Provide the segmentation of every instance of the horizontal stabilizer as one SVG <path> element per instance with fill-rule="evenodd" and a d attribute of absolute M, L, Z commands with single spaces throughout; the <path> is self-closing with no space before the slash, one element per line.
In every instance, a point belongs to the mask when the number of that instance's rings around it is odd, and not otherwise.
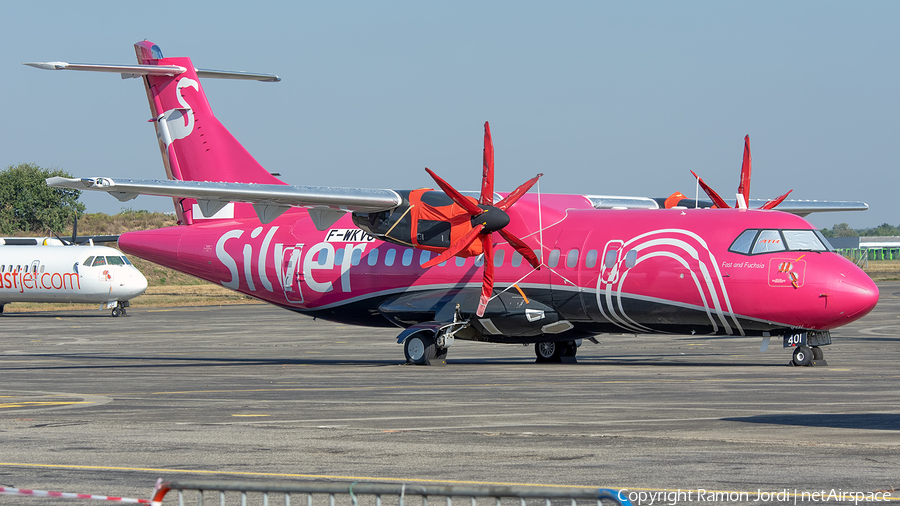
<path fill-rule="evenodd" d="M 91 64 L 58 62 L 27 62 L 22 64 L 40 69 L 49 70 L 75 70 L 96 72 L 117 73 L 121 74 L 123 78 L 127 77 L 150 76 L 175 76 L 183 73 L 187 70 L 184 66 L 172 65 L 142 65 L 132 64 L 128 65 L 112 64 Z M 276 74 L 256 73 L 241 71 L 229 71 L 194 68 L 198 77 L 205 78 L 252 80 L 266 82 L 277 82 L 281 80 Z"/>

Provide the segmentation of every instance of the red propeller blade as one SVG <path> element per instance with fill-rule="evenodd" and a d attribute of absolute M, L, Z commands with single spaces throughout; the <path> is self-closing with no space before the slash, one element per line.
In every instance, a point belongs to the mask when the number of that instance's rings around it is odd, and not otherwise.
<path fill-rule="evenodd" d="M 478 235 L 484 228 L 484 224 L 478 224 L 457 242 L 453 244 L 439 255 L 432 259 L 422 265 L 423 268 L 429 268 L 439 264 L 455 256 L 461 251 L 467 248 L 470 244 L 474 242 Z"/>
<path fill-rule="evenodd" d="M 479 215 L 485 211 L 478 207 L 477 205 L 461 194 L 445 181 L 429 169 L 425 167 L 425 169 L 443 191 L 458 205 L 467 211 L 469 214 L 474 216 Z"/>
<path fill-rule="evenodd" d="M 543 173 L 539 173 L 538 175 L 522 184 L 498 203 L 496 206 L 497 207 L 504 211 L 510 207 L 536 183 Z"/>
<path fill-rule="evenodd" d="M 768 201 L 762 206 L 758 209 L 772 209 L 782 202 L 793 190 L 789 190 L 788 192 L 781 196 L 773 200 Z"/>
<path fill-rule="evenodd" d="M 484 253 L 484 269 L 482 291 L 476 315 L 480 317 L 484 316 L 486 308 L 493 290 L 494 278 L 494 265 L 493 244 L 491 234 L 482 235 L 482 242 Z"/>
<path fill-rule="evenodd" d="M 738 193 L 743 195 L 745 204 L 749 203 L 751 172 L 751 157 L 749 141 L 749 135 L 745 135 L 744 142 L 745 140 L 744 147 L 743 158 L 741 172 L 741 177 L 738 189 Z"/>
<path fill-rule="evenodd" d="M 692 170 L 691 172 L 697 179 L 700 185 L 713 202 L 718 208 L 732 208 L 724 200 L 695 173 Z"/>
<path fill-rule="evenodd" d="M 480 199 L 480 204 L 485 205 L 494 205 L 494 152 L 489 123 L 485 121 L 484 128 L 483 171 L 482 185 Z"/>
<path fill-rule="evenodd" d="M 525 258 L 534 268 L 539 269 L 540 265 L 538 258 L 534 253 L 524 242 L 502 228 L 499 232 L 503 238 L 507 240 L 509 244 Z"/>

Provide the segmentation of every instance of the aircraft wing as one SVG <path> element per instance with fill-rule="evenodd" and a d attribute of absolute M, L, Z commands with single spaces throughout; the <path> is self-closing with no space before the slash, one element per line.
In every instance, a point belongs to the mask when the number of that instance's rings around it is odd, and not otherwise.
<path fill-rule="evenodd" d="M 319 211 L 311 214 L 317 226 L 326 228 L 346 212 L 357 212 L 370 213 L 390 210 L 402 204 L 402 197 L 394 190 L 313 186 L 267 185 L 261 184 L 163 180 L 95 178 L 72 178 L 55 177 L 46 179 L 48 186 L 82 190 L 107 192 L 124 203 L 140 194 L 196 199 L 203 215 L 208 218 L 230 202 L 252 203 L 262 223 L 271 222 L 290 207 L 304 207 Z"/>
<path fill-rule="evenodd" d="M 868 210 L 868 204 L 861 201 L 801 200 L 785 200 L 777 205 L 776 210 L 791 213 L 803 217 L 816 212 L 830 212 L 863 211 Z M 682 207 L 691 208 L 709 208 L 715 206 L 711 200 L 690 198 L 686 197 L 679 192 L 667 198 L 656 198 L 652 199 L 662 208 Z M 747 208 L 760 208 L 770 201 L 764 199 L 750 199 Z M 732 201 L 725 201 L 730 205 Z"/>
<path fill-rule="evenodd" d="M 865 202 L 857 201 L 831 201 L 809 200 L 786 200 L 777 205 L 776 210 L 790 213 L 805 217 L 809 214 L 816 212 L 863 211 L 868 210 L 868 206 Z M 764 200 L 750 199 L 748 206 L 752 208 L 763 205 L 768 201 Z"/>

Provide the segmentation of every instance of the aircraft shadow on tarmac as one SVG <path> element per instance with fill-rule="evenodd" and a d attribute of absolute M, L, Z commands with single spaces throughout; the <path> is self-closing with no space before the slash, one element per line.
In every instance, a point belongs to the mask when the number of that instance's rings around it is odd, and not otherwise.
<path fill-rule="evenodd" d="M 336 358 L 332 359 L 238 358 L 208 357 L 195 356 L 191 357 L 163 357 L 79 354 L 15 354 L 15 359 L 25 359 L 32 357 L 46 361 L 49 358 L 66 359 L 66 365 L 49 365 L 6 367 L 0 367 L 0 370 L 10 371 L 17 370 L 25 370 L 130 369 L 163 368 L 254 366 L 313 365 L 357 365 L 374 366 L 399 365 L 397 360 L 371 360 Z M 86 360 L 95 361 L 101 363 L 80 365 L 70 363 L 73 360 Z M 102 361 L 115 361 L 115 364 L 104 365 Z M 121 361 L 135 361 L 130 364 L 122 364 Z"/>
<path fill-rule="evenodd" d="M 172 368 L 199 367 L 271 366 L 298 365 L 313 365 L 388 366 L 405 365 L 402 359 L 353 359 L 340 357 L 330 358 L 241 358 L 193 356 L 189 357 L 169 357 L 106 355 L 69 353 L 50 354 L 16 354 L 15 357 L 19 360 L 31 357 L 45 361 L 49 358 L 64 360 L 64 365 L 47 365 L 0 367 L 0 371 L 29 370 L 74 370 Z M 677 357 L 681 360 L 669 360 L 665 357 L 650 359 L 645 357 L 625 358 L 599 358 L 587 357 L 578 361 L 568 361 L 562 364 L 534 364 L 534 359 L 525 357 L 492 358 L 462 358 L 448 360 L 447 366 L 460 365 L 514 365 L 556 367 L 571 365 L 612 367 L 617 366 L 707 367 L 786 367 L 782 364 L 747 362 L 729 362 L 721 361 L 714 357 Z M 95 361 L 99 363 L 83 364 L 72 363 L 79 360 Z M 112 361 L 116 363 L 107 365 L 103 361 Z M 124 365 L 122 361 L 134 361 Z M 422 366 L 409 366 L 416 369 Z M 435 367 L 424 367 L 429 370 Z"/>
<path fill-rule="evenodd" d="M 102 309 L 88 313 L 84 310 L 77 310 L 79 313 L 68 313 L 61 311 L 29 312 L 13 312 L 5 311 L 0 317 L 4 319 L 11 318 L 20 318 L 22 317 L 33 318 L 111 318 L 109 310 Z M 130 316 L 126 314 L 122 318 Z"/>
<path fill-rule="evenodd" d="M 737 417 L 721 418 L 725 421 L 779 425 L 856 429 L 885 430 L 900 431 L 900 414 L 880 413 L 836 414 L 824 413 L 822 414 L 795 414 L 773 415 L 759 415 L 744 417 Z"/>

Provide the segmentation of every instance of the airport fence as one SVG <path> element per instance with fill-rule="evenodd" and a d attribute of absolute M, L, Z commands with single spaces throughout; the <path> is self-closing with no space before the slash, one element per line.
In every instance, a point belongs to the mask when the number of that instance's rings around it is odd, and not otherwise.
<path fill-rule="evenodd" d="M 250 504 L 296 506 L 430 506 L 456 505 L 476 506 L 601 506 L 605 503 L 631 506 L 630 502 L 613 489 L 510 486 L 428 486 L 401 484 L 352 483 L 314 483 L 310 482 L 292 483 L 224 481 L 173 481 L 157 485 L 152 502 L 153 506 L 196 504 L 200 506 L 207 504 L 239 504 L 243 506 Z M 174 490 L 174 497 L 167 495 Z"/>

